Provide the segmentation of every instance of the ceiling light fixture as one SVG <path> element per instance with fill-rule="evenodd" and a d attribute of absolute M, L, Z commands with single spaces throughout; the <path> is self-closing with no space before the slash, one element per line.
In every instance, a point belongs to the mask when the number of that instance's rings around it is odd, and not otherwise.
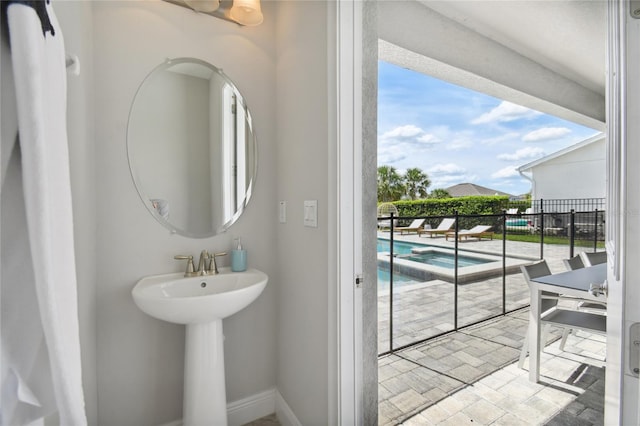
<path fill-rule="evenodd" d="M 263 15 L 261 11 L 261 7 L 260 0 L 233 0 L 233 5 L 230 11 L 230 18 L 242 25 L 251 26 L 255 26 L 261 24 L 263 21 Z"/>
<path fill-rule="evenodd" d="M 219 0 L 183 0 L 189 7 L 198 12 L 207 13 L 214 12 L 219 8 L 220 4 Z"/>
<path fill-rule="evenodd" d="M 261 7 L 260 0 L 164 0 L 164 1 L 184 7 L 189 8 L 197 12 L 206 14 L 245 26 L 255 26 L 263 23 L 263 15 L 261 11 Z"/>

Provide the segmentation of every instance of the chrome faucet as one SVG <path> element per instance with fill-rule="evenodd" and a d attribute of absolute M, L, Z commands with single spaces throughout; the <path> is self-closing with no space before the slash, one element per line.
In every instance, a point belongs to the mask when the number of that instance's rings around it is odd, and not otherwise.
<path fill-rule="evenodd" d="M 202 250 L 199 261 L 197 273 L 198 276 L 206 275 L 210 272 L 207 269 L 206 261 L 210 258 L 209 254 L 207 250 Z"/>
<path fill-rule="evenodd" d="M 210 261 L 208 273 L 211 274 L 218 274 L 219 272 L 217 267 L 216 258 L 216 257 L 228 255 L 227 254 L 226 252 L 220 252 L 218 253 L 213 253 L 208 257 L 210 257 Z"/>

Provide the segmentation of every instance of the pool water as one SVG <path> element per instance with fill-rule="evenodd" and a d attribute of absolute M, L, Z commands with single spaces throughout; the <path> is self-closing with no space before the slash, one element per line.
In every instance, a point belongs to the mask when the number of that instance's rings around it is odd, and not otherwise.
<path fill-rule="evenodd" d="M 423 248 L 430 247 L 429 245 L 421 244 L 417 244 L 402 242 L 394 241 L 393 247 L 394 249 L 394 254 L 399 255 L 407 254 L 411 254 L 413 248 Z M 390 244 L 388 240 L 384 240 L 378 239 L 377 244 L 377 252 L 390 252 Z"/>
<path fill-rule="evenodd" d="M 443 252 L 439 251 L 418 254 L 411 251 L 415 248 L 428 248 L 433 246 L 422 244 L 394 241 L 394 255 L 413 261 L 417 262 L 450 269 L 454 269 L 454 251 Z M 490 260 L 458 254 L 458 268 L 477 265 L 492 262 Z M 384 240 L 378 239 L 377 244 L 377 252 L 390 252 L 390 244 L 388 240 Z"/>
<path fill-rule="evenodd" d="M 430 253 L 414 254 L 404 258 L 409 260 L 449 269 L 454 269 L 455 265 L 454 261 L 455 261 L 453 253 L 431 252 Z M 483 259 L 461 255 L 458 255 L 458 266 L 459 268 L 487 263 L 492 261 Z"/>
<path fill-rule="evenodd" d="M 421 282 L 412 277 L 395 272 L 393 275 L 394 288 L 400 287 L 406 285 L 415 284 Z M 385 290 L 389 288 L 390 282 L 390 272 L 387 270 L 383 270 L 378 267 L 378 290 Z"/>

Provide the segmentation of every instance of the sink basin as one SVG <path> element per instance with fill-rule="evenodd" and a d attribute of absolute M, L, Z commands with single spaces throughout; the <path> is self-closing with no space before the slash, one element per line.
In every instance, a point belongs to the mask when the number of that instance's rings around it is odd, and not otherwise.
<path fill-rule="evenodd" d="M 185 278 L 182 273 L 151 276 L 140 280 L 132 290 L 132 296 L 137 306 L 145 313 L 160 320 L 186 325 L 183 410 L 183 426 L 215 425 L 220 426 L 227 426 L 227 410 L 225 384 L 223 319 L 241 310 L 253 302 L 262 292 L 266 286 L 269 276 L 255 268 L 242 272 L 231 272 L 229 268 L 220 268 L 220 274 Z"/>
<path fill-rule="evenodd" d="M 233 315 L 253 302 L 262 292 L 266 286 L 269 277 L 264 273 L 255 269 L 249 269 L 243 272 L 231 272 L 229 268 L 220 268 L 220 274 L 185 278 L 183 273 L 177 273 L 152 276 L 141 279 L 132 290 L 133 299 L 138 307 L 147 314 L 158 319 L 179 324 L 187 324 L 206 323 Z"/>

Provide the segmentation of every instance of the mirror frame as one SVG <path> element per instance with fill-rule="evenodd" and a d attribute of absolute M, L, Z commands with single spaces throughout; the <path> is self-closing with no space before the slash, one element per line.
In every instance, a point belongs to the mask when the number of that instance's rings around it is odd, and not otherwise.
<path fill-rule="evenodd" d="M 187 57 L 168 58 L 160 64 L 153 68 L 144 78 L 137 88 L 132 100 L 128 115 L 126 139 L 128 163 L 130 172 L 137 192 L 141 201 L 149 212 L 158 222 L 172 233 L 191 238 L 208 238 L 225 232 L 240 218 L 251 199 L 258 171 L 258 145 L 253 123 L 253 118 L 244 97 L 235 84 L 221 69 L 203 60 Z M 251 170 L 251 177 L 246 190 L 246 196 L 238 206 L 231 218 L 216 229 L 213 223 L 211 232 L 196 232 L 185 229 L 179 228 L 161 216 L 151 203 L 151 199 L 145 192 L 138 174 L 133 157 L 131 135 L 131 122 L 136 100 L 153 75 L 180 63 L 193 63 L 201 65 L 210 69 L 227 83 L 239 97 L 237 105 L 243 107 L 248 118 L 246 122 L 251 134 L 249 142 L 253 147 L 253 164 L 247 164 L 247 169 Z"/>

